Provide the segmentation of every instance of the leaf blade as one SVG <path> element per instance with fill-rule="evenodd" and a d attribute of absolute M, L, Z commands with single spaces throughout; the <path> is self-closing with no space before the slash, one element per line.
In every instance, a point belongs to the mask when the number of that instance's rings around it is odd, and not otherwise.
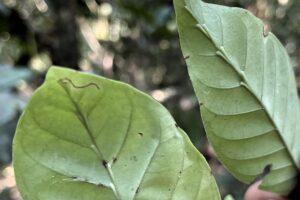
<path fill-rule="evenodd" d="M 249 183 L 259 175 L 268 164 L 272 164 L 272 171 L 263 181 L 262 188 L 282 194 L 287 194 L 293 185 L 293 181 L 299 168 L 300 148 L 296 147 L 295 141 L 299 139 L 299 125 L 295 122 L 300 120 L 300 114 L 293 72 L 286 52 L 275 36 L 271 32 L 266 36 L 263 31 L 263 23 L 246 11 L 238 8 L 231 8 L 210 4 L 195 0 L 174 0 L 182 51 L 184 55 L 190 57 L 186 61 L 195 91 L 201 106 L 201 113 L 208 137 L 223 164 L 240 180 Z M 250 146 L 255 144 L 260 146 L 252 151 Z M 283 189 L 282 182 L 289 182 Z"/>
<path fill-rule="evenodd" d="M 202 181 L 208 185 L 213 186 L 204 195 L 212 196 L 212 199 L 220 199 L 216 185 L 203 158 L 194 149 L 191 158 L 187 155 L 186 151 L 192 148 L 192 144 L 181 130 L 176 127 L 173 119 L 163 107 L 148 96 L 125 84 L 65 69 L 51 68 L 47 75 L 46 81 L 43 86 L 38 89 L 21 118 L 14 141 L 14 164 L 18 186 L 24 199 L 64 200 L 69 199 L 138 199 L 153 198 L 154 193 L 156 199 L 173 198 L 184 195 L 189 195 L 185 189 L 187 182 L 181 179 L 182 175 L 197 182 Z M 185 163 L 192 163 L 195 169 L 201 169 L 198 176 L 195 171 L 185 173 Z M 195 187 L 191 187 L 193 191 L 192 195 L 196 193 Z M 199 175 L 208 176 L 207 180 Z M 38 194 L 33 191 L 39 190 Z"/>

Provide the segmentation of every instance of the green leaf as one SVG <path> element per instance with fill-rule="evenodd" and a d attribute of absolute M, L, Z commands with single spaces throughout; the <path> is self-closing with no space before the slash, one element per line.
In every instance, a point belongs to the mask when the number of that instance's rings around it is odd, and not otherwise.
<path fill-rule="evenodd" d="M 49 71 L 45 82 L 35 93 L 20 120 L 14 141 L 13 158 L 17 184 L 24 200 L 92 200 L 103 199 L 107 200 L 116 199 L 122 200 L 139 199 L 220 199 L 215 181 L 205 160 L 193 146 L 187 136 L 177 125 L 166 109 L 152 98 L 125 84 L 92 75 L 76 72 L 71 70 L 53 67 Z"/>
<path fill-rule="evenodd" d="M 2 65 L 0 65 L 0 91 L 8 88 L 15 85 L 17 81 L 30 77 L 31 73 L 31 71 L 27 69 L 24 69 L 14 68 L 10 66 Z"/>
<path fill-rule="evenodd" d="M 249 183 L 262 173 L 264 168 L 271 165 L 271 172 L 265 177 L 261 187 L 266 190 L 286 195 L 292 187 L 295 177 L 298 172 L 300 164 L 300 145 L 296 143 L 300 141 L 300 112 L 293 70 L 290 63 L 289 58 L 284 48 L 272 33 L 264 33 L 263 23 L 247 11 L 239 8 L 231 8 L 210 4 L 197 0 L 174 0 L 180 36 L 181 47 L 187 63 L 190 77 L 201 106 L 201 113 L 208 137 L 222 163 L 230 170 L 232 174 L 240 180 Z"/>

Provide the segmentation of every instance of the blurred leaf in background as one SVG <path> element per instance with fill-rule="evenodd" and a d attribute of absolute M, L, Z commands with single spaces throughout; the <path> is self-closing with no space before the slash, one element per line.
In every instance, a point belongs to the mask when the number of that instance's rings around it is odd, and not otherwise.
<path fill-rule="evenodd" d="M 31 71 L 25 68 L 23 69 L 14 68 L 10 66 L 0 65 L 0 114 L 1 112 L 0 119 L 0 168 L 10 163 L 11 161 L 11 145 L 13 136 L 15 129 L 16 124 L 19 114 L 25 106 L 25 99 L 22 99 L 19 95 L 15 93 L 12 89 L 19 81 L 31 77 Z"/>
<path fill-rule="evenodd" d="M 13 176 L 10 164 L 11 152 L 11 141 L 19 114 L 34 90 L 43 82 L 45 72 L 53 64 L 95 73 L 132 84 L 139 89 L 147 92 L 168 108 L 178 123 L 190 136 L 195 145 L 205 156 L 209 162 L 217 179 L 222 195 L 230 193 L 237 199 L 241 199 L 246 186 L 234 180 L 220 164 L 216 158 L 211 146 L 207 144 L 196 101 L 179 45 L 172 0 L 63 0 L 29 0 L 25 1 L 15 0 L 0 0 L 0 68 L 4 67 L 0 72 L 0 128 L 0 160 L 2 167 L 6 166 L 0 177 L 0 199 L 20 199 L 13 190 L 8 190 L 4 188 L 14 188 L 9 177 Z M 276 34 L 284 45 L 292 58 L 292 63 L 298 76 L 300 75 L 300 25 L 300 1 L 296 0 L 207 0 L 207 2 L 240 7 L 250 10 L 255 15 L 261 18 L 266 24 L 265 29 L 270 30 Z M 12 77 L 5 73 L 12 73 Z M 8 69 L 17 71 L 5 71 Z"/>

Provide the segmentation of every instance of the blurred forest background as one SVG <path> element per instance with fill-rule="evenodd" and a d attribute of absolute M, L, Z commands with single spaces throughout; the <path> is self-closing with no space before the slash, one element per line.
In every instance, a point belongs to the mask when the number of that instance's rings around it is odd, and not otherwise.
<path fill-rule="evenodd" d="M 189 134 L 191 139 L 196 146 L 205 156 L 210 164 L 217 179 L 222 195 L 230 193 L 238 199 L 242 199 L 246 186 L 233 179 L 217 160 L 212 149 L 207 143 L 204 130 L 200 120 L 199 110 L 180 49 L 172 0 L 19 0 L 0 0 L 0 200 L 20 200 L 21 198 L 16 189 L 11 161 L 12 140 L 18 119 L 32 93 L 43 81 L 47 69 L 52 65 L 59 65 L 94 73 L 110 78 L 126 82 L 149 94 L 167 107 L 181 127 Z M 207 2 L 246 8 L 264 21 L 267 27 L 278 36 L 290 55 L 297 76 L 300 75 L 300 0 L 207 0 Z"/>

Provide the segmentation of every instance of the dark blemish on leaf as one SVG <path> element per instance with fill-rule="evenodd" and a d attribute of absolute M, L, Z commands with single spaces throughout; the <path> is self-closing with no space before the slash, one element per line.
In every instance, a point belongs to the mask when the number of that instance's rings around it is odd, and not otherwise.
<path fill-rule="evenodd" d="M 114 163 L 118 160 L 117 159 L 115 156 L 113 159 L 113 163 Z"/>
<path fill-rule="evenodd" d="M 267 164 L 263 170 L 262 175 L 263 176 L 265 176 L 270 173 L 270 172 L 272 168 L 272 164 L 268 164 L 268 166 Z"/>
<path fill-rule="evenodd" d="M 200 104 L 199 102 L 200 107 L 204 105 L 201 101 Z"/>
<path fill-rule="evenodd" d="M 86 182 L 88 181 L 84 178 L 75 176 L 73 176 L 71 177 L 73 181 Z"/>
<path fill-rule="evenodd" d="M 98 183 L 97 186 L 102 187 L 108 187 L 100 183 Z"/>
<path fill-rule="evenodd" d="M 272 164 L 269 164 L 265 166 L 261 174 L 258 175 L 250 184 L 250 185 L 258 181 L 263 179 L 265 176 L 269 174 L 272 169 Z"/>
<path fill-rule="evenodd" d="M 137 133 L 141 136 L 145 135 L 141 132 Z"/>
<path fill-rule="evenodd" d="M 102 163 L 102 164 L 106 169 L 107 167 L 107 161 L 103 160 Z"/>
<path fill-rule="evenodd" d="M 137 157 L 136 156 L 132 156 L 131 159 L 132 160 L 136 162 L 138 161 Z"/>
<path fill-rule="evenodd" d="M 140 187 L 139 186 L 136 190 L 135 194 L 138 194 L 139 192 Z"/>
<path fill-rule="evenodd" d="M 188 56 L 185 56 L 184 59 L 186 60 L 190 58 L 189 54 Z"/>
<path fill-rule="evenodd" d="M 179 174 L 182 174 L 182 171 L 180 169 Z"/>
<path fill-rule="evenodd" d="M 74 88 L 81 89 L 86 88 L 92 86 L 96 87 L 99 91 L 100 89 L 100 88 L 97 84 L 92 82 L 84 85 L 79 86 L 74 84 L 72 80 L 66 77 L 61 79 L 58 81 L 58 82 L 62 84 L 65 84 L 70 83 Z"/>

